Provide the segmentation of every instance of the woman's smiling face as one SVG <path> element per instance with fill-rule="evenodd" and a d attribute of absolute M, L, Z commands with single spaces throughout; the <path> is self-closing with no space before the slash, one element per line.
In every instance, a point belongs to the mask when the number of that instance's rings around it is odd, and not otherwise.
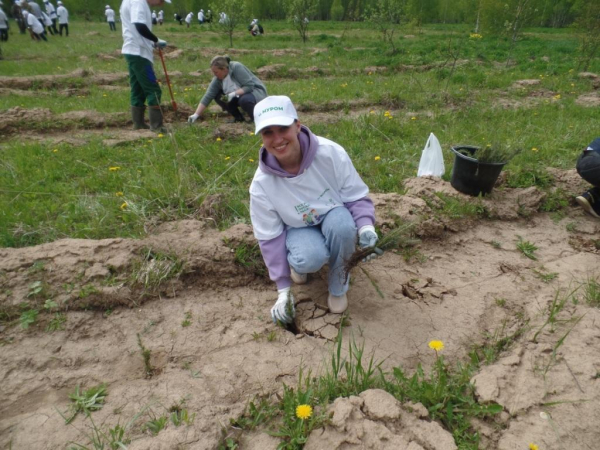
<path fill-rule="evenodd" d="M 264 146 L 268 153 L 274 156 L 285 170 L 299 168 L 302 157 L 298 136 L 301 128 L 300 122 L 297 120 L 289 126 L 272 125 L 261 130 L 260 132 Z"/>

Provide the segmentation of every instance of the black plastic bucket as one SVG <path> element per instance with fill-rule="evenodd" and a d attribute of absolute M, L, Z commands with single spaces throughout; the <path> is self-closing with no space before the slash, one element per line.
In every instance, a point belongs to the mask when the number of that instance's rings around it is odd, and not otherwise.
<path fill-rule="evenodd" d="M 450 148 L 455 155 L 455 159 L 451 179 L 451 185 L 457 190 L 468 195 L 477 196 L 481 194 L 485 195 L 491 192 L 503 168 L 506 163 L 486 163 L 480 162 L 473 157 L 479 148 L 474 146 L 456 146 Z M 466 153 L 471 156 L 463 154 Z"/>

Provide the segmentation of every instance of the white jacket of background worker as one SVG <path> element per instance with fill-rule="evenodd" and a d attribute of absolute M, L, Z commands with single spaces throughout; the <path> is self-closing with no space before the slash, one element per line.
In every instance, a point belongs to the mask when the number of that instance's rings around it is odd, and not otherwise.
<path fill-rule="evenodd" d="M 28 12 L 27 17 L 27 22 L 28 28 L 30 28 L 32 32 L 36 34 L 40 34 L 44 32 L 44 27 L 34 14 Z"/>
<path fill-rule="evenodd" d="M 69 19 L 69 14 L 67 9 L 61 4 L 63 3 L 59 3 L 59 5 L 56 12 L 57 12 L 58 20 L 59 24 L 68 24 L 69 22 L 68 17 Z"/>
<path fill-rule="evenodd" d="M 186 16 L 185 21 L 187 24 L 191 24 L 194 15 L 193 12 L 191 12 Z"/>
<path fill-rule="evenodd" d="M 0 29 L 8 29 L 8 20 L 6 15 L 0 6 Z"/>
<path fill-rule="evenodd" d="M 105 15 L 107 19 L 107 22 L 115 22 L 115 11 L 111 8 L 110 7 L 105 10 Z"/>
<path fill-rule="evenodd" d="M 152 21 L 150 8 L 146 0 L 123 0 L 120 10 L 120 14 L 122 26 L 123 45 L 120 53 L 138 56 L 153 62 L 153 55 L 154 43 L 140 35 L 135 26 L 135 23 L 145 24 L 151 32 L 152 30 Z"/>

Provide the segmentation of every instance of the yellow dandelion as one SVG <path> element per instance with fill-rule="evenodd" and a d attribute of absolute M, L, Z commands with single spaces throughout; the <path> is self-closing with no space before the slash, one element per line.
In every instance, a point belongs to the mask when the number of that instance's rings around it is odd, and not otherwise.
<path fill-rule="evenodd" d="M 313 411 L 311 406 L 310 405 L 302 404 L 304 405 L 299 405 L 296 409 L 296 416 L 302 420 L 305 420 L 311 417 Z"/>
<path fill-rule="evenodd" d="M 231 157 L 227 156 L 226 155 L 225 160 L 229 160 L 230 158 Z"/>
<path fill-rule="evenodd" d="M 379 156 L 375 156 L 374 159 L 376 161 L 378 161 L 382 158 Z"/>
<path fill-rule="evenodd" d="M 57 153 L 58 151 L 58 149 L 53 149 L 53 151 L 52 149 L 53 153 Z"/>
<path fill-rule="evenodd" d="M 410 120 L 414 120 L 418 119 L 414 116 L 410 118 L 412 119 Z"/>
<path fill-rule="evenodd" d="M 574 87 L 576 85 L 573 83 L 571 83 L 571 87 Z"/>
<path fill-rule="evenodd" d="M 164 134 L 160 133 L 158 134 L 158 138 L 163 138 L 164 136 Z"/>
<path fill-rule="evenodd" d="M 218 142 L 222 141 L 223 140 L 219 137 L 217 137 L 216 140 Z"/>
<path fill-rule="evenodd" d="M 375 114 L 375 111 L 374 110 L 370 110 L 370 114 Z"/>
<path fill-rule="evenodd" d="M 252 163 L 254 162 L 254 159 L 250 158 L 247 160 Z"/>
<path fill-rule="evenodd" d="M 107 97 L 107 94 L 103 94 L 103 97 Z"/>
<path fill-rule="evenodd" d="M 127 202 L 123 202 L 120 207 L 120 209 L 124 210 L 125 209 L 126 209 L 128 205 Z"/>
<path fill-rule="evenodd" d="M 442 341 L 438 340 L 433 340 L 428 343 L 429 347 L 437 352 L 443 350 L 444 348 L 444 344 Z"/>
<path fill-rule="evenodd" d="M 530 150 L 533 152 L 538 152 L 538 148 L 534 147 Z"/>
<path fill-rule="evenodd" d="M 529 449 L 530 450 L 539 450 L 539 449 L 538 445 L 534 444 L 535 443 L 530 443 L 528 447 Z"/>
<path fill-rule="evenodd" d="M 561 94 L 558 94 L 553 97 L 556 99 L 560 99 L 561 98 Z"/>
<path fill-rule="evenodd" d="M 122 197 L 124 195 L 123 192 L 119 191 L 114 194 L 118 197 Z"/>
<path fill-rule="evenodd" d="M 147 140 L 148 143 L 152 143 L 152 140 Z"/>
<path fill-rule="evenodd" d="M 110 171 L 114 172 L 119 170 L 122 168 L 118 166 L 112 166 L 114 167 L 109 167 L 109 171 Z"/>
<path fill-rule="evenodd" d="M 571 69 L 567 72 L 571 73 L 575 70 L 573 69 Z"/>
<path fill-rule="evenodd" d="M 254 135 L 254 132 L 250 131 L 249 134 L 250 136 Z"/>
<path fill-rule="evenodd" d="M 294 96 L 295 94 L 296 93 L 292 92 L 291 91 L 290 96 Z"/>

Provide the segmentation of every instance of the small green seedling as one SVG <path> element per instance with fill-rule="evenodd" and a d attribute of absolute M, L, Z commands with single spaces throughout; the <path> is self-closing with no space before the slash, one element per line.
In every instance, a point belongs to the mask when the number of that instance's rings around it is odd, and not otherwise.
<path fill-rule="evenodd" d="M 523 240 L 522 237 L 518 236 L 519 239 L 516 245 L 517 249 L 526 257 L 533 260 L 537 260 L 537 256 L 533 253 L 539 248 L 532 243 L 528 241 Z"/>
<path fill-rule="evenodd" d="M 185 328 L 191 325 L 192 314 L 191 312 L 187 312 L 186 311 L 184 320 L 182 322 L 181 326 Z"/>
<path fill-rule="evenodd" d="M 145 370 L 145 375 L 148 379 L 154 374 L 155 370 L 151 363 L 151 350 L 147 349 L 143 344 L 141 338 L 141 336 L 138 332 L 137 337 L 138 345 L 140 349 L 143 358 Z"/>
<path fill-rule="evenodd" d="M 35 309 L 29 309 L 31 310 L 27 310 L 22 313 L 19 319 L 20 325 L 22 329 L 28 329 L 30 325 L 34 324 L 37 320 L 38 315 L 39 311 Z"/>
<path fill-rule="evenodd" d="M 83 391 L 77 385 L 75 392 L 69 395 L 69 399 L 71 400 L 71 415 L 69 418 L 65 418 L 66 424 L 70 424 L 80 411 L 89 417 L 92 412 L 101 409 L 104 405 L 107 394 L 106 385 L 104 383 Z"/>
<path fill-rule="evenodd" d="M 168 420 L 168 416 L 162 416 L 146 422 L 145 427 L 145 428 L 151 432 L 151 434 L 155 436 L 159 434 L 166 426 Z"/>

